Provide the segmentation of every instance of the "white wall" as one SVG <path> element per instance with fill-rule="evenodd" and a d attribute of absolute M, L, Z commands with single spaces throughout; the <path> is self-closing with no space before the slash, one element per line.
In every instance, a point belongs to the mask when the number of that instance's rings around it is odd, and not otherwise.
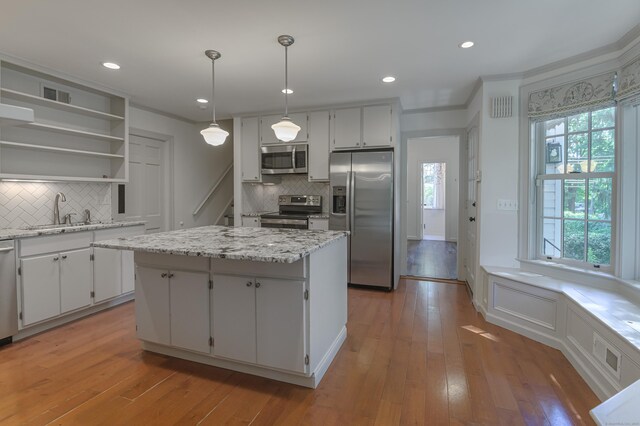
<path fill-rule="evenodd" d="M 518 267 L 516 260 L 518 247 L 518 211 L 497 210 L 497 199 L 518 200 L 519 160 L 518 140 L 519 136 L 519 95 L 520 79 L 484 82 L 482 93 L 482 111 L 480 121 L 479 166 L 482 178 L 478 188 L 479 194 L 478 206 L 479 244 L 479 265 Z M 513 117 L 492 119 L 489 115 L 491 99 L 497 96 L 514 96 Z"/>
<path fill-rule="evenodd" d="M 220 126 L 230 132 L 225 144 L 219 147 L 214 147 L 205 143 L 199 131 L 207 126 L 207 123 L 193 123 L 137 107 L 130 107 L 130 127 L 169 137 L 173 144 L 172 161 L 173 190 L 174 190 L 173 202 L 169 202 L 169 208 L 173 217 L 172 229 L 186 228 L 213 224 L 233 195 L 233 174 L 230 173 L 214 196 L 196 218 L 191 214 L 233 160 L 233 132 L 231 119 L 219 121 Z"/>
<path fill-rule="evenodd" d="M 459 109 L 457 110 L 433 110 L 435 111 L 423 110 L 405 111 L 401 116 L 401 128 L 402 132 L 420 131 L 430 129 L 445 129 L 464 128 L 466 124 L 466 109 Z"/>
<path fill-rule="evenodd" d="M 421 196 L 420 192 L 421 164 L 425 162 L 441 162 L 446 163 L 445 211 L 445 239 L 449 241 L 458 241 L 459 185 L 460 164 L 459 157 L 459 137 L 430 137 L 409 139 L 407 143 L 407 222 L 407 238 L 414 239 L 421 239 L 422 232 L 420 225 L 420 213 Z"/>

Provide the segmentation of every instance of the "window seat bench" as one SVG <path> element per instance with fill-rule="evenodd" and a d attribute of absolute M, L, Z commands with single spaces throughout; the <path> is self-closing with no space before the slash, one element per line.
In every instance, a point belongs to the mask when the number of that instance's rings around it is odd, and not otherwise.
<path fill-rule="evenodd" d="M 640 304 L 627 296 L 615 291 L 562 280 L 521 269 L 483 266 L 486 273 L 487 296 L 486 317 L 488 321 L 560 350 L 577 370 L 601 400 L 606 400 L 640 379 Z"/>

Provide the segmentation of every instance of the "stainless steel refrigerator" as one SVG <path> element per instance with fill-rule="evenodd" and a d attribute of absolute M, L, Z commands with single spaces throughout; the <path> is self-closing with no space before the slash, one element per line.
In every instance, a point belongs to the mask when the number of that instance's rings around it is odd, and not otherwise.
<path fill-rule="evenodd" d="M 330 209 L 329 230 L 347 230 L 351 232 L 348 249 L 349 257 L 349 267 L 348 280 L 350 284 L 382 287 L 389 290 L 393 289 L 394 195 L 394 170 L 393 151 L 359 151 L 355 152 L 332 152 L 330 159 Z"/>

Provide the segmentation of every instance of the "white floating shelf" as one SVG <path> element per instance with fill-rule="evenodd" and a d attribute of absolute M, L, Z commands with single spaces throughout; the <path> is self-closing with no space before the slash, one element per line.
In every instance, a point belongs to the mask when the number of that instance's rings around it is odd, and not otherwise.
<path fill-rule="evenodd" d="M 56 147 L 23 143 L 14 142 L 6 141 L 0 141 L 0 146 L 4 146 L 13 147 L 21 149 L 28 149 L 44 151 L 57 152 L 69 154 L 78 155 L 98 157 L 108 158 L 112 159 L 117 158 L 124 159 L 124 155 L 115 154 L 98 152 L 92 151 L 80 150 Z"/>
<path fill-rule="evenodd" d="M 124 117 L 100 111 L 55 101 L 6 88 L 0 88 L 0 96 L 16 100 L 24 101 L 42 106 L 54 108 L 59 110 L 66 111 L 96 118 L 112 120 L 113 121 L 120 120 L 124 120 Z"/>
<path fill-rule="evenodd" d="M 121 142 L 125 139 L 118 137 L 97 133 L 79 130 L 63 127 L 34 122 L 20 126 L 27 128 L 31 128 L 44 131 L 49 131 L 68 135 L 91 138 L 94 139 L 108 141 L 117 141 Z"/>
<path fill-rule="evenodd" d="M 85 182 L 93 182 L 116 183 L 126 183 L 126 179 L 114 178 L 106 178 L 84 177 L 79 176 L 75 177 L 45 175 L 12 174 L 14 173 L 0 173 L 0 180 L 39 181 L 53 182 L 62 181 Z"/>

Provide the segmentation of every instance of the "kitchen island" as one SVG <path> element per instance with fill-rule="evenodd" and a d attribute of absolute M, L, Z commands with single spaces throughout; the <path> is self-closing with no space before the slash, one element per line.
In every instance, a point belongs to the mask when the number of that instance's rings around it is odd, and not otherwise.
<path fill-rule="evenodd" d="M 346 338 L 347 304 L 347 232 L 208 226 L 198 228 L 103 241 L 93 244 L 97 247 L 134 251 L 136 270 L 135 294 L 137 334 L 145 350 L 313 388 L 317 386 Z"/>

